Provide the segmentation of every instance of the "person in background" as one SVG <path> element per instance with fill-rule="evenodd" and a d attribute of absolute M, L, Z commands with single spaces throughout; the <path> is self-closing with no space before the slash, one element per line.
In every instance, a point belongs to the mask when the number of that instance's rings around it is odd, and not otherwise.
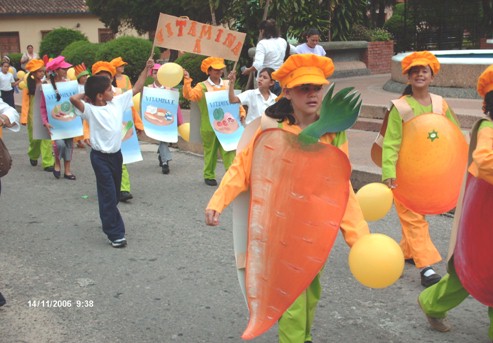
<path fill-rule="evenodd" d="M 22 69 L 27 71 L 28 70 L 27 66 L 28 62 L 34 59 L 40 59 L 40 56 L 36 53 L 34 51 L 33 45 L 29 44 L 26 49 L 27 49 L 27 52 L 23 53 L 23 54 L 20 60 L 21 66 Z"/>
<path fill-rule="evenodd" d="M 71 163 L 73 151 L 73 137 L 69 138 L 53 140 L 53 150 L 55 157 L 55 163 L 53 173 L 54 177 L 58 179 L 61 177 L 61 160 L 64 159 L 64 179 L 75 181 L 76 177 L 71 170 Z M 47 63 L 46 68 L 48 74 L 48 78 L 56 94 L 56 100 L 60 102 L 61 98 L 57 88 L 57 83 L 63 82 L 67 82 L 67 71 L 72 65 L 66 62 L 64 56 L 58 56 Z M 46 105 L 46 101 L 43 95 L 41 99 L 41 116 L 43 124 L 51 135 L 51 131 L 52 127 L 48 120 L 48 115 Z"/>
<path fill-rule="evenodd" d="M 161 168 L 163 174 L 169 174 L 170 170 L 169 167 L 169 163 L 172 159 L 171 152 L 169 148 L 169 144 L 166 142 L 159 142 L 158 152 L 157 150 L 158 156 L 159 165 Z M 155 81 L 148 87 L 152 88 L 156 88 L 167 89 L 163 85 L 162 86 L 157 78 L 157 72 L 162 65 L 156 63 L 153 67 L 151 71 L 151 75 Z M 183 124 L 183 120 L 180 106 L 178 104 L 177 117 L 177 125 L 179 126 Z"/>
<path fill-rule="evenodd" d="M 248 75 L 251 73 L 255 73 L 267 67 L 278 70 L 290 53 L 290 46 L 284 38 L 280 37 L 280 33 L 278 28 L 274 19 L 267 19 L 260 22 L 259 27 L 261 39 L 257 44 L 253 63 L 251 67 L 246 68 L 242 71 L 242 75 Z M 281 89 L 278 82 L 276 82 L 272 90 L 273 94 L 280 95 Z"/>
<path fill-rule="evenodd" d="M 19 84 L 21 80 L 16 81 L 13 74 L 9 72 L 9 68 L 12 68 L 8 62 L 2 62 L 2 65 L 0 75 L 0 86 L 1 96 L 2 100 L 10 106 L 15 108 L 14 97 L 14 88 Z"/>
<path fill-rule="evenodd" d="M 231 164 L 235 156 L 235 151 L 225 151 L 222 147 L 213 129 L 209 119 L 209 114 L 206 101 L 205 93 L 213 91 L 228 90 L 228 80 L 222 80 L 223 71 L 226 66 L 223 58 L 209 57 L 202 61 L 201 66 L 201 71 L 208 75 L 207 81 L 199 82 L 193 89 L 191 86 L 192 80 L 188 71 L 184 70 L 184 76 L 183 95 L 186 99 L 197 102 L 199 107 L 201 116 L 200 133 L 202 139 L 204 151 L 204 165 L 203 174 L 205 184 L 209 186 L 217 186 L 217 181 L 215 178 L 215 172 L 218 156 L 218 150 L 221 155 L 225 169 L 227 170 Z M 244 109 L 240 106 L 240 117 L 244 116 Z"/>
<path fill-rule="evenodd" d="M 76 79 L 78 83 L 79 91 L 79 93 L 84 93 L 84 86 L 86 82 L 88 77 L 90 76 L 90 72 L 87 69 L 84 63 L 81 63 L 81 64 L 74 66 L 74 70 Z M 82 135 L 83 136 L 74 137 L 74 143 L 76 144 L 77 148 L 85 148 L 84 140 L 84 136 Z"/>
<path fill-rule="evenodd" d="M 297 46 L 296 49 L 296 53 L 301 54 L 306 53 L 310 53 L 322 56 L 326 56 L 326 52 L 323 47 L 318 44 L 320 40 L 320 32 L 315 28 L 309 28 L 304 35 L 304 37 L 306 42 Z"/>
<path fill-rule="evenodd" d="M 47 172 L 53 172 L 55 162 L 52 149 L 51 140 L 47 139 L 33 139 L 33 111 L 34 99 L 37 86 L 41 85 L 42 81 L 45 77 L 45 65 L 42 59 L 32 59 L 27 63 L 26 68 L 29 72 L 27 79 L 27 86 L 23 91 L 22 101 L 21 124 L 27 126 L 29 142 L 28 154 L 31 166 L 38 166 L 38 159 L 41 154 L 42 160 L 42 167 Z"/>
<path fill-rule="evenodd" d="M 239 103 L 244 106 L 248 107 L 247 115 L 244 120 L 244 124 L 245 126 L 263 114 L 266 108 L 275 103 L 276 98 L 277 96 L 271 92 L 271 89 L 274 84 L 271 74 L 275 71 L 271 68 L 265 68 L 260 71 L 257 80 L 258 88 L 256 89 L 247 90 L 237 95 L 234 94 L 234 89 L 236 78 L 236 71 L 231 71 L 228 77 L 229 81 L 229 103 Z"/>
<path fill-rule="evenodd" d="M 127 75 L 123 74 L 125 67 L 128 63 L 124 61 L 121 57 L 117 57 L 110 61 L 110 63 L 115 69 L 115 73 L 113 76 L 113 80 L 112 85 L 117 88 L 116 95 L 117 95 L 130 89 L 132 89 L 132 84 L 129 77 Z M 122 180 L 120 197 L 120 201 L 125 202 L 134 198 L 131 193 L 130 177 L 125 163 L 122 168 Z M 132 105 L 132 116 L 136 130 L 138 135 L 144 130 L 142 121 L 140 115 Z"/>

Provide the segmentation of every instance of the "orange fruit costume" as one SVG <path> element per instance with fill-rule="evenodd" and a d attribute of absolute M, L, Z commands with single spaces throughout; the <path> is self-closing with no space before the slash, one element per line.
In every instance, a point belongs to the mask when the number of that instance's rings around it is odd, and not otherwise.
<path fill-rule="evenodd" d="M 279 320 L 279 342 L 300 342 L 311 341 L 311 326 L 321 291 L 319 275 L 327 259 L 340 227 L 349 246 L 362 236 L 369 233 L 368 225 L 364 220 L 350 183 L 351 168 L 347 154 L 347 142 L 344 130 L 353 124 L 359 112 L 358 96 L 348 95 L 351 89 L 345 89 L 334 96 L 332 87 L 321 105 L 320 118 L 303 130 L 296 124 L 289 125 L 288 120 L 280 122 L 264 116 L 261 120 L 271 125 L 262 125 L 263 130 L 257 130 L 254 140 L 238 154 L 206 208 L 220 213 L 236 197 L 250 188 L 251 194 L 246 261 L 246 293 L 250 317 L 248 326 L 243 334 L 242 339 L 253 339 L 266 331 Z M 292 55 L 272 76 L 279 81 L 284 89 L 308 84 L 321 85 L 328 84 L 327 77 L 333 73 L 332 59 L 311 54 Z"/>

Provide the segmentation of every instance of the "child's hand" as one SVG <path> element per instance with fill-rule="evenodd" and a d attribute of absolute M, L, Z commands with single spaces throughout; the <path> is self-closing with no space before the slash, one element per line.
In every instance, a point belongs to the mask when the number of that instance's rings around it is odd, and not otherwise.
<path fill-rule="evenodd" d="M 397 186 L 397 184 L 395 182 L 396 179 L 394 178 L 391 178 L 387 179 L 383 182 L 391 189 L 395 189 Z"/>
<path fill-rule="evenodd" d="M 48 123 L 44 124 L 44 125 L 48 132 L 50 136 L 52 135 L 51 132 L 52 127 L 53 129 L 52 125 L 51 125 Z"/>
<path fill-rule="evenodd" d="M 219 217 L 221 213 L 211 209 L 206 209 L 205 214 L 205 221 L 207 225 L 212 226 L 217 226 L 219 223 Z"/>
<path fill-rule="evenodd" d="M 154 60 L 150 58 L 150 59 L 147 60 L 146 65 L 146 69 L 151 69 L 154 65 L 155 64 Z"/>
<path fill-rule="evenodd" d="M 190 76 L 189 72 L 185 69 L 183 69 L 184 74 L 184 78 L 190 78 Z"/>
<path fill-rule="evenodd" d="M 233 84 L 233 86 L 236 79 L 236 71 L 231 71 L 228 76 L 228 78 L 230 82 L 230 84 Z"/>

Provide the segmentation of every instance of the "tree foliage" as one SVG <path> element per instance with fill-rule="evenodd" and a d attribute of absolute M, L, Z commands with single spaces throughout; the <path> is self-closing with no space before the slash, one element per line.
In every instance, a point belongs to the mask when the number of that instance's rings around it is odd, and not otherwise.
<path fill-rule="evenodd" d="M 61 54 L 64 48 L 73 42 L 77 41 L 84 40 L 88 41 L 88 39 L 84 34 L 79 31 L 70 29 L 62 28 L 56 28 L 50 32 L 45 36 L 41 42 L 39 54 L 42 56 L 46 54 L 50 57 L 55 57 Z"/>

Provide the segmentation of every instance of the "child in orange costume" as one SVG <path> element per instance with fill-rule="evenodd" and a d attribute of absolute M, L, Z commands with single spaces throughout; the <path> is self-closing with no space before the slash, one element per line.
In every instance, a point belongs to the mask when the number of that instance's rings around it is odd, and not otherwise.
<path fill-rule="evenodd" d="M 429 93 L 429 86 L 433 79 L 440 69 L 440 63 L 434 55 L 427 51 L 419 51 L 406 56 L 402 61 L 402 73 L 408 77 L 410 83 L 402 98 L 395 101 L 388 118 L 388 125 L 383 142 L 382 161 L 382 180 L 391 188 L 398 187 L 399 180 L 396 180 L 396 166 L 402 140 L 402 131 L 403 124 L 415 117 L 426 113 L 439 112 L 435 108 L 437 103 L 442 109 L 438 114 L 442 114 L 455 124 L 458 125 L 454 114 L 447 104 L 440 96 Z M 421 269 L 420 273 L 421 283 L 424 287 L 428 287 L 440 280 L 440 275 L 435 272 L 432 265 L 441 261 L 441 256 L 430 237 L 428 224 L 424 216 L 407 208 L 400 202 L 394 199 L 394 203 L 402 226 L 402 238 L 400 245 L 407 262 L 415 264 L 417 268 Z"/>
<path fill-rule="evenodd" d="M 302 130 L 319 119 L 318 112 L 322 103 L 322 86 L 328 84 L 327 78 L 333 73 L 334 67 L 331 59 L 311 54 L 292 55 L 272 76 L 279 81 L 283 89 L 284 97 L 266 110 L 264 119 L 273 126 L 299 136 Z M 321 289 L 319 273 L 307 288 L 284 313 L 279 321 L 279 342 L 312 342 L 311 329 L 317 304 L 320 298 Z M 219 217 L 224 208 L 242 192 L 247 191 L 250 186 L 253 152 L 253 139 L 249 146 L 239 153 L 225 175 L 218 189 L 210 200 L 205 213 L 206 219 L 206 224 L 215 226 L 219 224 Z M 360 236 L 370 233 L 349 181 L 348 200 L 340 226 L 347 244 L 351 246 Z M 345 131 L 331 133 L 325 133 L 319 138 L 320 142 L 337 147 L 347 155 L 348 151 L 348 144 Z M 256 133 L 257 137 L 261 134 L 260 130 Z M 266 166 L 266 168 L 275 168 L 275 166 Z M 287 212 L 292 209 L 281 209 Z"/>

